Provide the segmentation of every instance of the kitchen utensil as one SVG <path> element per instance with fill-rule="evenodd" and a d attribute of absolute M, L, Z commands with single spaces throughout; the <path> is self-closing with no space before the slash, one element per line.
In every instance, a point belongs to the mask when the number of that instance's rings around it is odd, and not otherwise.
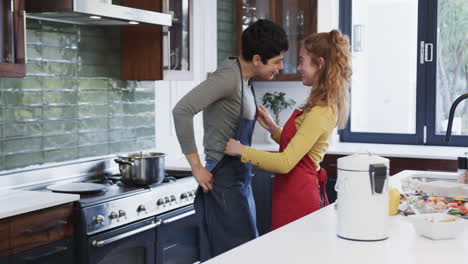
<path fill-rule="evenodd" d="M 337 183 L 335 187 L 337 191 L 339 204 L 338 209 L 337 234 L 340 238 L 359 241 L 376 241 L 383 240 L 388 238 L 387 225 L 389 210 L 388 183 L 389 160 L 381 157 L 369 154 L 356 154 L 338 159 L 338 176 Z"/>
<path fill-rule="evenodd" d="M 121 180 L 124 184 L 133 185 L 149 185 L 154 184 L 161 183 L 165 175 L 164 170 L 164 163 L 166 155 L 167 154 L 155 152 L 141 152 L 137 153 L 132 153 L 127 155 L 121 156 L 114 160 L 119 164 L 119 169 L 122 176 Z"/>
<path fill-rule="evenodd" d="M 102 185 L 103 184 L 77 182 L 77 183 L 56 184 L 48 186 L 46 188 L 54 192 L 84 194 L 101 192 L 105 190 L 106 190 L 106 186 Z"/>
<path fill-rule="evenodd" d="M 446 214 L 438 213 L 433 214 L 411 215 L 407 217 L 412 223 L 415 230 L 417 234 L 422 236 L 433 240 L 452 239 L 456 238 L 460 234 L 461 234 L 468 223 L 467 221 L 458 217 L 452 216 Z"/>

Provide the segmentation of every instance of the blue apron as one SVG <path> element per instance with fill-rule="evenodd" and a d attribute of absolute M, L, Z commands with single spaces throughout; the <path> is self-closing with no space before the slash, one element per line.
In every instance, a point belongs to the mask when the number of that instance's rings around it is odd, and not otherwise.
<path fill-rule="evenodd" d="M 201 187 L 198 188 L 194 203 L 197 216 L 200 221 L 200 255 L 201 261 L 205 261 L 255 238 L 259 236 L 256 225 L 256 218 L 255 205 L 251 187 L 251 173 L 252 165 L 241 162 L 240 157 L 224 156 L 211 171 L 213 178 L 213 189 L 207 193 L 204 193 Z M 244 145 L 250 146 L 253 131 L 255 124 L 255 120 L 243 119 L 244 89 L 242 73 L 239 61 L 237 61 L 241 74 L 241 107 L 239 121 L 235 139 L 239 141 Z M 252 84 L 251 85 L 254 98 L 255 96 Z"/>

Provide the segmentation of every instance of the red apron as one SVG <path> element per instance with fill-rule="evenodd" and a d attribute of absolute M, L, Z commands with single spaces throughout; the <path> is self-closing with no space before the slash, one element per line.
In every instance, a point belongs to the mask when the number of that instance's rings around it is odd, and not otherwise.
<path fill-rule="evenodd" d="M 272 216 L 271 231 L 296 220 L 321 208 L 321 200 L 325 206 L 329 204 L 326 192 L 325 186 L 327 179 L 326 171 L 321 168 L 318 172 L 311 158 L 306 154 L 288 174 L 276 174 L 273 185 L 272 204 Z M 280 141 L 280 152 L 283 152 L 291 140 L 295 135 L 297 131 L 295 120 L 298 116 L 302 114 L 302 111 L 296 109 L 286 123 L 283 129 Z"/>

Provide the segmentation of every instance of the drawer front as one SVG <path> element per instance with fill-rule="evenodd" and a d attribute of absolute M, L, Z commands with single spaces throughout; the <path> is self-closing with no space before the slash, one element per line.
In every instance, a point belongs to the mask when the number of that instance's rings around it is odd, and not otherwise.
<path fill-rule="evenodd" d="M 0 257 L 3 256 L 9 255 L 10 243 L 9 239 L 10 233 L 10 221 L 8 220 L 0 220 Z"/>
<path fill-rule="evenodd" d="M 13 254 L 26 250 L 40 246 L 72 236 L 73 232 L 73 203 L 68 204 L 29 213 L 14 217 L 14 221 L 11 221 L 10 228 L 10 244 Z"/>

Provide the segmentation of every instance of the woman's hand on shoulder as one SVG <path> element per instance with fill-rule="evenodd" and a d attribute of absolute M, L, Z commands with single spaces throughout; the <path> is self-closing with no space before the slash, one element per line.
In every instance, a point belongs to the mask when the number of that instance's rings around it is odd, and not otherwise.
<path fill-rule="evenodd" d="M 235 140 L 231 138 L 227 143 L 225 149 L 224 153 L 231 156 L 240 156 L 245 147 L 245 146 L 240 143 L 240 142 Z"/>

